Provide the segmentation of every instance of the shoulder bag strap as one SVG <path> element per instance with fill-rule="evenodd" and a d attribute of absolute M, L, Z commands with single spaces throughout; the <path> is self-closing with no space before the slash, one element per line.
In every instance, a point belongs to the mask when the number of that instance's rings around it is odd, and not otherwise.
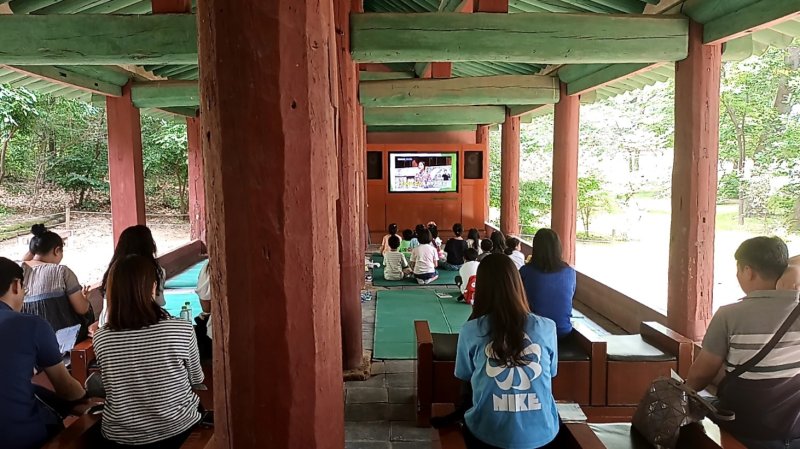
<path fill-rule="evenodd" d="M 798 303 L 787 318 L 781 325 L 766 345 L 756 354 L 752 358 L 740 365 L 726 376 L 730 376 L 730 378 L 736 378 L 749 371 L 764 359 L 768 354 L 773 349 L 794 323 L 800 315 L 800 303 Z"/>

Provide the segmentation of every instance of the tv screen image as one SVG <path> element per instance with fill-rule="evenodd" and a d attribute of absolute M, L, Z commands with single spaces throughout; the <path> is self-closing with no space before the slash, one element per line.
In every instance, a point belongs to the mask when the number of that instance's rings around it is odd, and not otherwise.
<path fill-rule="evenodd" d="M 454 152 L 445 152 L 441 153 L 389 153 L 389 192 L 458 192 L 458 175 L 457 171 L 458 165 L 458 155 Z"/>

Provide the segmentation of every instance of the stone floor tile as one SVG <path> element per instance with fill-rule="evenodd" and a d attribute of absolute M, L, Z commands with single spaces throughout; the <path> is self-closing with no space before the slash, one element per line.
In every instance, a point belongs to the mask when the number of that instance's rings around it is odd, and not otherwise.
<path fill-rule="evenodd" d="M 390 419 L 390 404 L 384 403 L 366 403 L 364 404 L 347 404 L 345 408 L 345 421 L 350 422 L 360 422 L 367 421 L 386 420 Z M 409 419 L 401 417 L 397 419 Z"/>
<path fill-rule="evenodd" d="M 345 383 L 346 388 L 382 388 L 386 386 L 385 374 L 376 374 L 372 373 L 374 374 L 368 379 L 363 381 L 349 381 Z"/>
<path fill-rule="evenodd" d="M 415 423 L 411 421 L 393 421 L 391 424 L 391 442 L 416 441 L 425 441 L 430 442 L 432 431 L 430 427 L 423 427 L 425 428 L 416 427 Z"/>
<path fill-rule="evenodd" d="M 392 449 L 391 443 L 387 442 L 380 442 L 372 441 L 374 442 L 360 441 L 355 441 L 351 442 L 345 442 L 345 449 Z"/>
<path fill-rule="evenodd" d="M 347 388 L 346 403 L 349 404 L 380 403 L 388 403 L 388 394 L 386 388 Z"/>
<path fill-rule="evenodd" d="M 386 373 L 413 373 L 415 369 L 416 360 L 386 360 Z"/>
<path fill-rule="evenodd" d="M 386 374 L 387 386 L 392 387 L 414 387 L 415 383 L 415 376 L 413 372 L 407 373 L 390 373 Z"/>
<path fill-rule="evenodd" d="M 388 389 L 388 393 L 389 403 L 396 404 L 413 404 L 415 400 L 415 388 L 411 387 L 394 387 Z"/>
<path fill-rule="evenodd" d="M 385 362 L 381 361 L 373 361 L 371 365 L 371 372 L 373 375 L 378 374 L 384 374 L 385 372 Z"/>
<path fill-rule="evenodd" d="M 390 423 L 385 421 L 374 421 L 370 422 L 345 422 L 345 441 L 349 442 L 358 441 L 390 442 Z"/>
<path fill-rule="evenodd" d="M 414 404 L 389 404 L 388 419 L 392 421 L 407 421 L 416 419 L 416 413 L 415 415 L 416 408 Z"/>
<path fill-rule="evenodd" d="M 428 441 L 415 441 L 413 442 L 395 442 L 391 443 L 393 449 L 432 449 L 432 442 Z"/>

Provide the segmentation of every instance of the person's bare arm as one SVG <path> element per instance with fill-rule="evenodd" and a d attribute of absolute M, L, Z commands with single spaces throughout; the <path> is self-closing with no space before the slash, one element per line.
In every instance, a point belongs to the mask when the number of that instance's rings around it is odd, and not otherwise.
<path fill-rule="evenodd" d="M 722 357 L 713 354 L 705 350 L 701 350 L 700 354 L 695 360 L 690 369 L 686 383 L 692 388 L 697 391 L 703 390 L 713 382 L 723 366 L 724 361 Z"/>
<path fill-rule="evenodd" d="M 780 290 L 800 290 L 800 255 L 797 255 L 789 259 L 788 266 L 783 275 L 779 279 L 777 283 L 776 288 Z"/>
<path fill-rule="evenodd" d="M 63 363 L 59 363 L 44 370 L 48 378 L 54 387 L 57 395 L 61 398 L 68 401 L 75 401 L 84 397 L 86 392 L 82 385 L 70 375 Z"/>
<path fill-rule="evenodd" d="M 85 285 L 81 290 L 76 292 L 69 295 L 69 300 L 72 307 L 75 312 L 80 315 L 86 314 L 89 311 L 90 305 L 88 298 L 88 293 L 89 287 Z"/>
<path fill-rule="evenodd" d="M 31 251 L 27 251 L 24 256 L 23 255 L 22 261 L 25 262 L 33 260 L 34 256 L 34 255 Z"/>

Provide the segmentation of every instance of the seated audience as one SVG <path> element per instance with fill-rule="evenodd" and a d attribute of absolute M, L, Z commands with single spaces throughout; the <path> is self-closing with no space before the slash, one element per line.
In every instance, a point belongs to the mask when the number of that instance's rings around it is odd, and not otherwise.
<path fill-rule="evenodd" d="M 493 244 L 492 253 L 497 254 L 505 254 L 506 244 L 506 239 L 504 235 L 501 231 L 495 231 L 491 234 L 490 238 Z"/>
<path fill-rule="evenodd" d="M 434 222 L 430 222 L 427 227 L 427 228 L 431 235 L 431 242 L 440 252 L 442 249 L 442 241 L 439 235 L 437 226 Z"/>
<path fill-rule="evenodd" d="M 558 338 L 560 339 L 570 334 L 572 330 L 571 322 L 573 305 L 573 299 L 576 288 L 576 271 L 562 260 L 562 248 L 561 243 L 555 231 L 543 227 L 535 234 L 532 244 L 533 251 L 529 262 L 519 270 L 524 285 L 528 303 L 532 313 L 551 319 L 556 323 Z"/>
<path fill-rule="evenodd" d="M 212 358 L 212 348 L 211 341 L 213 338 L 211 314 L 211 302 L 212 298 L 211 289 L 211 282 L 209 272 L 211 262 L 207 262 L 201 269 L 198 278 L 197 286 L 195 292 L 198 296 L 203 313 L 195 318 L 195 329 L 197 337 L 199 350 L 201 358 L 205 360 Z"/>
<path fill-rule="evenodd" d="M 64 243 L 60 235 L 48 230 L 42 223 L 32 226 L 32 237 L 29 244 L 30 253 L 33 257 L 23 263 L 25 300 L 22 310 L 23 313 L 36 315 L 46 320 L 56 332 L 57 338 L 62 352 L 70 351 L 77 341 L 81 341 L 87 337 L 89 325 L 94 321 L 94 315 L 87 297 L 89 287 L 82 287 L 73 271 L 62 264 Z"/>
<path fill-rule="evenodd" d="M 106 271 L 103 275 L 101 287 L 101 291 L 103 294 L 103 308 L 98 321 L 99 326 L 104 326 L 107 321 L 107 300 L 106 293 L 108 274 L 111 266 L 118 261 L 131 255 L 140 255 L 145 257 L 150 260 L 157 277 L 157 288 L 155 298 L 156 303 L 162 307 L 166 305 L 166 301 L 164 295 L 164 290 L 166 278 L 166 270 L 160 266 L 156 257 L 157 251 L 157 247 L 150 229 L 144 225 L 135 225 L 127 228 L 121 233 L 118 242 L 111 260 Z"/>
<path fill-rule="evenodd" d="M 438 252 L 431 242 L 431 236 L 429 231 L 425 229 L 418 234 L 418 238 L 420 245 L 412 250 L 411 261 L 412 272 L 419 285 L 428 284 L 438 279 L 438 273 L 435 271 L 439 261 Z"/>
<path fill-rule="evenodd" d="M 776 283 L 787 269 L 788 251 L 784 242 L 776 237 L 755 237 L 742 243 L 734 254 L 737 265 L 737 279 L 746 296 L 736 303 L 720 307 L 711 320 L 704 338 L 701 351 L 691 367 L 687 381 L 688 385 L 699 391 L 711 384 L 722 368 L 725 372 L 717 392 L 721 407 L 733 411 L 737 418 L 728 425 L 721 423 L 749 449 L 800 448 L 800 338 L 800 320 L 795 320 L 784 335 L 762 360 L 749 370 L 732 374 L 739 366 L 744 365 L 765 347 L 798 304 L 798 291 L 776 290 Z"/>
<path fill-rule="evenodd" d="M 192 390 L 192 385 L 201 383 L 204 379 L 192 325 L 186 321 L 172 318 L 153 300 L 159 283 L 150 259 L 140 255 L 132 255 L 117 261 L 110 269 L 108 279 L 108 323 L 94 335 L 94 347 L 101 370 L 104 387 L 107 393 L 102 423 L 103 448 L 179 448 L 191 432 L 193 426 L 200 421 L 199 399 Z"/>
<path fill-rule="evenodd" d="M 463 226 L 459 223 L 455 223 L 452 228 L 455 236 L 447 241 L 444 250 L 446 254 L 446 260 L 442 267 L 447 270 L 454 271 L 459 270 L 464 263 L 464 253 L 468 247 L 467 242 L 462 238 Z"/>
<path fill-rule="evenodd" d="M 383 238 L 379 250 L 379 252 L 383 255 L 389 251 L 388 243 L 388 239 L 392 236 L 396 236 L 398 231 L 398 225 L 395 223 L 391 223 L 388 227 L 388 233 Z"/>
<path fill-rule="evenodd" d="M 475 228 L 471 228 L 468 232 L 466 241 L 468 248 L 476 249 L 479 255 L 482 253 L 480 246 L 481 241 L 479 231 Z"/>
<path fill-rule="evenodd" d="M 472 314 L 459 333 L 455 371 L 455 375 L 471 387 L 471 401 L 465 413 L 463 431 L 467 449 L 506 448 L 535 448 L 550 447 L 558 432 L 560 423 L 552 390 L 552 379 L 557 373 L 557 350 L 556 325 L 550 320 L 530 313 L 519 273 L 510 258 L 500 255 L 489 255 L 478 267 L 475 301 Z"/>
<path fill-rule="evenodd" d="M 410 229 L 406 229 L 402 231 L 402 239 L 399 246 L 398 251 L 403 252 L 410 252 L 411 248 L 410 247 L 411 242 L 414 237 L 414 232 Z"/>
<path fill-rule="evenodd" d="M 490 254 L 494 253 L 493 249 L 494 247 L 493 243 L 491 239 L 483 239 L 480 244 L 481 252 L 477 260 L 480 262 L 484 259 Z"/>
<path fill-rule="evenodd" d="M 24 301 L 23 269 L 11 260 L 0 257 L 0 361 L 0 438 L 0 449 L 35 449 L 40 447 L 51 437 L 63 430 L 63 420 L 69 408 L 69 402 L 81 399 L 85 396 L 85 390 L 69 373 L 62 361 L 62 354 L 52 328 L 46 321 L 39 317 L 20 313 Z M 31 379 L 36 369 L 44 371 L 55 390 L 54 394 L 34 385 Z"/>
<path fill-rule="evenodd" d="M 413 238 L 411 240 L 409 244 L 409 250 L 412 250 L 420 245 L 418 237 L 422 232 L 427 230 L 426 226 L 421 224 L 417 224 L 415 227 Z"/>
<path fill-rule="evenodd" d="M 525 257 L 521 250 L 521 241 L 514 237 L 508 237 L 506 240 L 506 245 L 505 254 L 511 258 L 518 270 L 525 264 Z"/>
<path fill-rule="evenodd" d="M 384 257 L 384 277 L 386 280 L 397 281 L 401 280 L 411 275 L 411 270 L 404 254 L 398 251 L 400 245 L 400 241 L 399 237 L 395 235 L 390 237 L 388 243 L 390 250 Z"/>
<path fill-rule="evenodd" d="M 461 296 L 457 299 L 463 300 L 468 287 L 468 284 L 471 277 L 476 275 L 479 264 L 478 260 L 478 252 L 473 248 L 468 248 L 465 253 L 465 258 L 466 262 L 459 268 L 459 274 L 456 278 L 456 283 L 459 287 L 461 291 Z"/>

